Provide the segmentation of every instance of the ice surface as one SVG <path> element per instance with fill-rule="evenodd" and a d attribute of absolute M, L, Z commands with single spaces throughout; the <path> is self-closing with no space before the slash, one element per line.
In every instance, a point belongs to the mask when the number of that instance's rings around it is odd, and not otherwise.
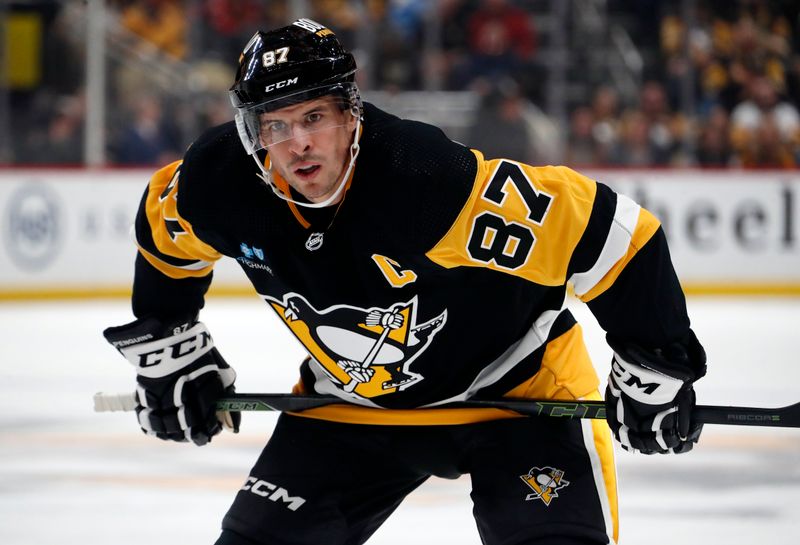
<path fill-rule="evenodd" d="M 217 537 L 220 520 L 273 427 L 275 415 L 247 413 L 239 436 L 223 435 L 204 448 L 162 442 L 142 436 L 131 414 L 93 414 L 91 397 L 96 391 L 125 392 L 132 388 L 132 369 L 99 335 L 104 326 L 121 324 L 131 319 L 127 301 L 94 302 L 0 303 L 0 543 L 4 545 L 135 545 L 211 545 Z M 647 457 L 618 452 L 622 544 L 796 544 L 800 533 L 800 430 L 708 426 L 700 445 L 690 455 Z M 800 299 L 690 298 L 689 305 L 694 327 L 709 352 L 709 374 L 697 387 L 700 403 L 775 406 L 800 401 L 800 364 L 797 353 Z M 256 297 L 249 299 L 210 299 L 203 316 L 224 356 L 239 372 L 238 391 L 289 391 L 303 350 Z M 370 541 L 371 545 L 480 543 L 471 515 L 468 477 L 452 481 L 432 479 L 411 495 Z M 581 305 L 575 312 L 586 321 L 586 338 L 602 377 L 607 374 L 609 353 L 601 333 Z"/>

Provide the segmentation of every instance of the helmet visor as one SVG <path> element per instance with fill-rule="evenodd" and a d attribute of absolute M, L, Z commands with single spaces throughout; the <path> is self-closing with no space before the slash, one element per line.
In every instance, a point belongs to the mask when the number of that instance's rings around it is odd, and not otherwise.
<path fill-rule="evenodd" d="M 286 142 L 299 136 L 343 127 L 352 122 L 352 116 L 360 116 L 360 103 L 355 85 L 351 83 L 342 83 L 332 86 L 327 86 L 306 90 L 258 104 L 238 108 L 235 118 L 238 131 L 245 148 L 249 154 Z"/>

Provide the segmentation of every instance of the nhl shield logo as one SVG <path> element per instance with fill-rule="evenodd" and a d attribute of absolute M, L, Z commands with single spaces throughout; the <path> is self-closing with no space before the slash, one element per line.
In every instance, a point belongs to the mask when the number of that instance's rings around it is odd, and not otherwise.
<path fill-rule="evenodd" d="M 564 471 L 550 467 L 539 468 L 534 466 L 526 475 L 519 476 L 534 492 L 529 494 L 524 498 L 528 501 L 539 499 L 548 507 L 553 499 L 559 497 L 558 491 L 568 486 L 570 482 L 564 479 Z"/>
<path fill-rule="evenodd" d="M 314 251 L 318 249 L 322 246 L 324 237 L 324 233 L 319 232 L 315 232 L 310 234 L 305 244 L 305 248 L 309 251 Z"/>

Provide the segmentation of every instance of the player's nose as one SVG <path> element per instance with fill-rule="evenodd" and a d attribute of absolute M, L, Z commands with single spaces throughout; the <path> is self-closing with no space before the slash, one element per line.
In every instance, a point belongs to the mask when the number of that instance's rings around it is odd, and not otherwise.
<path fill-rule="evenodd" d="M 291 152 L 298 155 L 300 155 L 312 148 L 313 140 L 310 132 L 308 132 L 302 129 L 294 129 L 292 138 L 289 143 Z"/>

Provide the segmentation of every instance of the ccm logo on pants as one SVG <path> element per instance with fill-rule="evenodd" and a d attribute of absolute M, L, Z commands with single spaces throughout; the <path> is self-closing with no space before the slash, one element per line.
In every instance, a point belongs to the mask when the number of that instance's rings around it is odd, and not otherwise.
<path fill-rule="evenodd" d="M 249 491 L 254 494 L 268 499 L 275 502 L 284 502 L 289 510 L 296 511 L 307 501 L 303 498 L 290 496 L 287 490 L 266 481 L 249 476 L 241 489 L 243 491 Z"/>

